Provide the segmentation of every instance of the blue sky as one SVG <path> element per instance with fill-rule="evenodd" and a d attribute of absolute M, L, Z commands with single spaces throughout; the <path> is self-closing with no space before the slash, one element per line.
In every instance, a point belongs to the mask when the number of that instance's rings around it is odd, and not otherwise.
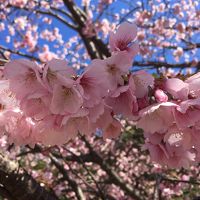
<path fill-rule="evenodd" d="M 53 28 L 58 27 L 63 37 L 64 42 L 68 41 L 68 39 L 76 34 L 73 30 L 68 28 L 64 27 L 62 23 L 55 19 L 51 19 L 54 21 L 53 22 L 50 26 L 48 26 L 42 22 L 42 18 L 38 18 L 34 17 L 32 19 L 32 23 L 35 24 L 39 24 L 39 32 L 40 32 L 46 29 L 52 30 Z M 112 16 L 105 14 L 108 13 L 120 13 L 121 10 L 131 9 L 129 5 L 119 0 L 114 2 L 114 3 L 110 5 L 105 13 L 101 18 L 101 19 L 106 18 L 112 20 Z M 18 39 L 20 37 L 16 35 L 14 38 L 13 37 L 10 44 L 6 43 L 5 40 L 6 36 L 8 36 L 8 30 L 0 33 L 0 45 L 2 45 L 9 48 L 13 48 L 12 45 L 13 41 Z M 43 39 L 39 39 L 38 43 L 40 47 L 47 43 L 50 47 L 51 51 L 55 51 L 54 44 L 56 43 L 52 42 L 47 42 Z M 9 19 L 13 20 L 18 16 L 27 16 L 27 13 L 23 11 L 16 11 L 11 14 Z M 166 53 L 166 58 L 169 63 L 174 63 L 173 57 L 171 55 L 170 51 Z M 198 33 L 193 36 L 192 41 L 196 42 L 200 41 L 200 33 Z M 132 14 L 128 16 L 123 20 L 134 20 L 134 18 Z M 149 8 L 147 4 L 147 0 L 142 0 L 143 4 L 146 9 L 150 9 Z M 99 0 L 91 0 L 91 5 L 92 5 L 96 6 L 98 1 Z M 152 60 L 156 60 L 159 54 L 155 54 L 155 55 L 151 57 Z M 170 4 L 174 3 L 175 2 L 179 2 L 176 0 L 164 1 L 166 2 L 170 2 Z M 81 0 L 77 0 L 74 2 L 77 2 L 81 7 Z M 200 59 L 200 51 L 197 51 L 198 56 L 199 54 L 198 59 Z M 192 59 L 192 54 L 188 53 L 189 58 Z M 158 1 L 154 0 L 152 1 L 156 6 L 157 2 Z M 20 49 L 20 51 L 25 52 L 27 51 L 24 49 Z M 180 22 L 187 19 L 181 18 L 183 19 L 179 19 Z M 132 2 L 132 8 L 137 5 L 135 3 L 135 6 Z M 94 15 L 93 19 L 96 19 L 97 15 Z M 156 17 L 162 17 L 162 12 L 161 14 Z M 140 61 L 141 55 L 137 57 Z M 61 44 L 59 49 L 63 49 Z M 13 56 L 13 58 L 17 58 L 19 56 Z M 179 61 L 181 62 L 184 61 L 183 58 Z M 173 41 L 173 38 L 171 38 L 171 41 Z M 107 42 L 107 40 L 104 41 Z M 23 35 L 23 30 L 22 33 Z"/>

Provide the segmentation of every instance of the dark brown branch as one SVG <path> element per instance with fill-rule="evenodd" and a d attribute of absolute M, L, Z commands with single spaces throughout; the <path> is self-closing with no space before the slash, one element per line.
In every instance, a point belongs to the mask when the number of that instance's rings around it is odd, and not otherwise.
<path fill-rule="evenodd" d="M 56 19 L 69 27 L 75 30 L 77 29 L 77 27 L 65 20 L 62 16 L 52 12 L 51 10 L 47 11 L 41 10 L 33 10 L 33 13 L 47 15 L 52 17 Z M 24 10 L 30 12 L 32 11 L 29 8 L 25 7 L 21 7 L 10 5 L 7 6 L 10 7 L 20 10 Z M 72 19 L 68 13 L 64 12 L 61 12 L 64 14 Z M 49 7 L 52 8 L 54 10 L 56 10 L 56 8 Z"/>
<path fill-rule="evenodd" d="M 200 182 L 196 181 L 188 180 L 189 181 L 185 180 L 171 179 L 170 178 L 162 177 L 161 176 L 161 181 L 164 181 L 174 183 L 183 183 L 196 185 L 200 185 Z"/>
<path fill-rule="evenodd" d="M 101 156 L 95 151 L 93 149 L 89 142 L 88 142 L 84 136 L 81 136 L 82 140 L 84 141 L 92 156 L 92 157 L 96 159 L 92 161 L 95 162 L 99 165 L 100 165 L 102 169 L 106 172 L 114 184 L 118 186 L 123 190 L 131 197 L 136 200 L 141 200 L 145 198 L 141 196 L 140 196 L 137 191 L 135 191 L 133 187 L 132 187 L 128 184 L 125 183 L 111 167 L 107 164 L 105 160 L 101 158 Z"/>
<path fill-rule="evenodd" d="M 59 14 L 53 13 L 50 11 L 35 10 L 34 12 L 41 14 L 48 15 L 56 19 L 66 25 L 74 30 L 78 29 L 77 28 L 76 26 L 72 24 L 65 20 L 64 19 L 63 17 L 58 15 Z"/>
<path fill-rule="evenodd" d="M 200 62 L 199 62 L 194 66 L 193 67 L 194 63 L 193 62 L 183 63 L 172 64 L 165 62 L 154 61 L 150 61 L 146 62 L 146 63 L 142 61 L 140 62 L 135 61 L 133 64 L 133 66 L 137 66 L 146 67 L 151 66 L 155 68 L 159 68 L 163 67 L 170 68 L 189 68 L 191 67 L 200 68 Z"/>
<path fill-rule="evenodd" d="M 9 62 L 8 60 L 0 58 L 0 66 L 4 66 L 5 64 Z"/>
<path fill-rule="evenodd" d="M 188 43 L 184 42 L 187 44 L 187 47 L 182 47 L 183 51 L 190 51 L 195 49 L 200 48 L 200 43 L 196 43 L 186 42 Z M 169 45 L 171 46 L 162 46 L 162 48 L 169 49 L 175 49 L 175 50 L 179 47 L 181 46 Z M 154 48 L 158 47 L 156 45 L 148 44 L 142 44 L 141 42 L 141 46 L 152 47 L 156 47 Z"/>
<path fill-rule="evenodd" d="M 67 180 L 67 181 L 72 188 L 76 195 L 78 200 L 84 200 L 86 199 L 82 191 L 82 190 L 75 181 L 70 178 L 67 172 L 64 168 L 55 157 L 51 156 L 50 157 L 52 162 L 60 172 L 63 176 L 64 179 Z"/>
<path fill-rule="evenodd" d="M 78 7 L 73 1 L 69 0 L 63 0 L 63 1 L 65 5 L 72 15 L 74 20 L 75 20 L 78 27 L 79 27 L 77 30 L 83 41 L 85 45 L 89 55 L 90 55 L 91 59 L 100 58 L 104 58 L 110 56 L 110 53 L 107 47 L 103 42 L 103 41 L 98 38 L 97 35 L 92 37 L 88 37 L 82 33 L 82 31 L 85 26 L 85 21 L 87 20 L 87 16 L 85 12 Z"/>
<path fill-rule="evenodd" d="M 9 200 L 58 200 L 58 199 L 53 193 L 53 192 L 48 191 L 43 187 L 41 187 L 39 183 L 28 174 L 25 170 L 21 169 L 20 169 L 19 165 L 15 161 L 11 161 L 9 158 L 4 155 L 0 153 L 0 179 L 1 189 Z"/>
<path fill-rule="evenodd" d="M 166 176 L 162 174 L 157 173 L 153 173 L 149 174 L 145 172 L 142 176 L 143 177 L 147 180 L 150 181 L 154 181 L 158 179 L 158 177 L 160 182 L 164 181 L 174 183 L 174 184 L 177 183 L 183 183 L 196 185 L 200 185 L 200 182 L 199 181 L 191 180 L 182 180 L 169 178 Z"/>
<path fill-rule="evenodd" d="M 87 172 L 88 174 L 91 178 L 95 184 L 98 191 L 97 194 L 98 192 L 98 196 L 102 198 L 102 200 L 106 200 L 106 196 L 105 195 L 102 191 L 102 189 L 91 172 L 90 171 L 85 164 L 85 162 L 83 161 L 81 156 L 78 157 L 78 158 L 81 163 L 83 167 Z M 67 149 L 65 149 L 73 155 L 73 156 L 77 157 L 76 154 L 75 154 L 71 151 Z"/>
<path fill-rule="evenodd" d="M 0 186 L 0 194 L 1 196 L 0 197 L 8 198 L 10 200 L 18 200 L 16 198 L 11 195 L 9 191 L 7 191 L 4 187 Z"/>
<path fill-rule="evenodd" d="M 73 1 L 69 0 L 63 0 L 63 1 L 65 5 L 68 9 L 72 15 L 74 19 L 75 19 L 77 23 L 80 27 L 84 27 L 85 26 L 85 22 L 87 18 L 84 12 L 85 11 L 83 11 L 76 5 L 75 4 Z"/>
<path fill-rule="evenodd" d="M 0 46 L 0 52 L 7 51 L 14 54 L 27 58 L 35 61 L 41 62 L 41 60 L 39 58 L 32 55 L 29 55 L 21 52 L 17 50 L 13 50 L 5 47 L 4 46 Z"/>
<path fill-rule="evenodd" d="M 111 168 L 101 156 L 95 151 L 94 151 L 92 147 L 86 139 L 85 139 L 83 135 L 81 139 L 86 143 L 86 145 L 90 152 L 87 154 L 81 154 L 80 156 L 76 156 L 74 153 L 72 156 L 62 157 L 62 155 L 53 151 L 51 152 L 54 157 L 65 160 L 66 161 L 74 161 L 79 163 L 88 162 L 92 162 L 97 164 L 106 172 L 109 177 L 111 182 L 118 186 L 130 196 L 136 200 L 142 200 L 145 198 L 141 196 L 140 196 L 137 191 L 134 191 L 134 187 L 133 189 L 129 184 L 126 184 L 118 175 L 115 171 L 115 170 Z M 58 165 L 60 163 L 55 163 L 55 159 L 54 162 L 53 160 L 54 164 L 57 164 L 57 167 L 59 167 L 60 169 L 59 171 L 61 172 L 66 180 L 68 179 L 65 169 L 64 168 L 63 170 L 61 165 Z M 26 152 L 28 153 L 32 153 L 35 151 L 36 154 L 38 151 L 33 150 L 33 152 Z M 41 149 L 40 149 L 41 151 L 43 150 Z"/>
<path fill-rule="evenodd" d="M 63 1 L 65 5 L 71 13 L 72 14 L 74 19 L 75 19 L 77 26 L 78 24 L 79 29 L 77 30 L 83 41 L 85 45 L 89 55 L 90 55 L 91 59 L 100 58 L 99 52 L 98 54 L 95 44 L 91 41 L 91 39 L 86 37 L 82 32 L 82 30 L 85 26 L 85 22 L 87 19 L 87 18 L 84 12 L 76 5 L 75 5 L 73 1 L 67 0 L 63 0 Z"/>
<path fill-rule="evenodd" d="M 148 24 L 142 25 L 138 24 L 138 27 L 144 29 L 146 29 L 155 28 L 155 24 L 150 25 Z M 190 30 L 195 31 L 199 31 L 200 29 L 200 27 L 196 26 L 186 26 L 185 29 L 186 31 Z M 171 27 L 164 27 L 164 29 L 175 30 L 173 29 L 177 30 L 176 27 L 176 25 L 175 25 Z"/>
<path fill-rule="evenodd" d="M 64 10 L 54 7 L 50 6 L 51 9 L 64 15 L 65 15 L 72 20 L 74 20 L 71 14 L 72 13 L 67 12 Z"/>

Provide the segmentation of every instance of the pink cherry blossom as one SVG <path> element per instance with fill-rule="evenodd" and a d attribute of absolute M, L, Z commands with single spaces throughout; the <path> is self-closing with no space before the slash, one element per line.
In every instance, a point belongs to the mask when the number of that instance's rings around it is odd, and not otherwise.
<path fill-rule="evenodd" d="M 149 142 L 145 144 L 145 147 L 148 148 L 149 151 L 151 156 L 152 161 L 158 162 L 159 163 L 163 165 L 167 165 L 174 168 L 178 168 L 183 167 L 188 168 L 190 165 L 190 163 L 195 162 L 196 154 L 189 150 L 182 151 L 184 150 L 179 148 L 180 147 L 169 148 L 169 145 L 157 144 L 159 145 L 154 145 Z"/>
<path fill-rule="evenodd" d="M 104 112 L 98 116 L 98 118 L 94 121 L 96 122 L 92 124 L 92 129 L 95 130 L 97 129 L 95 128 L 98 128 L 104 131 L 104 129 L 105 131 L 107 127 L 108 129 L 108 127 L 113 121 L 113 117 L 111 113 L 112 111 L 110 107 L 106 106 L 104 108 Z"/>
<path fill-rule="evenodd" d="M 41 69 L 33 62 L 25 60 L 15 60 L 17 61 L 13 61 L 6 64 L 4 70 L 4 76 L 10 80 L 10 89 L 14 94 L 15 92 L 16 97 L 21 100 L 25 97 L 34 93 L 41 93 L 44 89 L 41 82 L 40 73 Z"/>
<path fill-rule="evenodd" d="M 141 110 L 139 113 L 140 118 L 136 126 L 139 128 L 142 128 L 145 132 L 154 133 L 156 132 L 163 133 L 168 130 L 169 127 L 174 123 L 173 112 L 172 112 L 177 106 L 176 104 L 169 102 L 166 102 L 162 103 L 157 103 L 153 105 L 147 107 Z"/>
<path fill-rule="evenodd" d="M 124 52 L 119 52 L 115 54 L 114 54 L 110 57 L 106 59 L 102 60 L 98 59 L 94 60 L 92 64 L 99 68 L 103 68 L 105 70 L 106 74 L 105 78 L 109 81 L 109 85 L 108 88 L 112 90 L 116 89 L 118 84 L 121 85 L 123 85 L 124 81 L 122 75 L 124 75 L 129 72 L 128 71 L 132 64 L 132 59 Z"/>
<path fill-rule="evenodd" d="M 89 113 L 88 114 L 89 118 L 92 123 L 95 123 L 100 116 L 104 113 L 104 110 L 106 105 L 105 105 L 104 101 L 101 101 L 101 102 L 95 105 L 92 106 L 94 107 L 89 107 L 88 110 Z"/>
<path fill-rule="evenodd" d="M 53 90 L 53 95 L 50 107 L 50 110 L 55 114 L 61 114 L 74 113 L 78 111 L 83 104 L 83 101 L 82 92 L 78 86 L 76 86 L 75 81 L 71 79 L 62 77 L 63 76 L 59 76 L 59 80 L 57 84 L 54 85 Z"/>
<path fill-rule="evenodd" d="M 190 62 L 188 54 L 184 54 L 184 48 L 176 42 L 185 38 L 186 33 L 190 38 L 194 31 L 190 30 L 191 24 L 185 24 L 174 18 L 165 19 L 164 17 L 153 22 L 154 12 L 163 13 L 166 8 L 164 4 L 158 1 L 158 5 L 152 5 L 153 12 L 145 10 L 136 14 L 138 17 L 137 22 L 140 26 L 140 32 L 138 38 L 141 42 L 141 59 L 138 55 L 134 64 L 133 57 L 139 52 L 139 46 L 136 42 L 137 34 L 136 25 L 126 22 L 120 25 L 116 31 L 111 33 L 109 41 L 111 56 L 106 58 L 109 52 L 100 50 L 104 47 L 99 36 L 105 37 L 108 31 L 113 29 L 118 22 L 119 14 L 114 14 L 115 22 L 110 23 L 101 17 L 100 21 L 93 13 L 94 7 L 89 1 L 84 1 L 86 16 L 81 19 L 82 26 L 79 30 L 80 36 L 75 36 L 64 43 L 64 38 L 58 27 L 48 28 L 39 33 L 40 28 L 37 24 L 29 25 L 29 18 L 22 16 L 14 18 L 17 31 L 11 25 L 3 23 L 7 16 L 1 13 L 0 18 L 3 22 L 0 26 L 1 31 L 7 31 L 12 37 L 5 35 L 5 40 L 13 43 L 14 50 L 10 51 L 18 53 L 23 56 L 23 52 L 28 52 L 32 58 L 46 63 L 38 64 L 34 62 L 23 60 L 11 61 L 6 64 L 1 78 L 6 80 L 0 81 L 0 135 L 7 134 L 10 143 L 21 145 L 33 145 L 40 143 L 47 145 L 62 145 L 73 139 L 75 148 L 80 144 L 75 138 L 79 133 L 90 137 L 94 133 L 99 130 L 103 132 L 103 138 L 117 138 L 124 126 L 128 129 L 133 126 L 144 130 L 145 146 L 150 153 L 152 160 L 161 164 L 173 167 L 187 167 L 191 164 L 199 162 L 200 158 L 199 132 L 200 126 L 199 73 L 188 78 L 191 72 L 184 76 L 174 69 L 162 70 L 163 75 L 157 77 L 144 70 L 136 71 L 138 66 L 151 66 L 160 62 L 161 66 L 170 65 L 164 55 L 156 57 L 157 53 L 166 48 L 177 49 L 170 53 L 169 58 L 174 55 L 177 61 L 182 60 L 189 62 L 189 66 L 193 66 L 195 59 L 197 65 L 199 59 L 195 58 Z M 11 5 L 27 9 L 36 9 L 37 2 L 20 1 L 9 1 Z M 188 22 L 195 16 L 188 16 L 188 10 L 192 6 L 180 4 L 187 9 L 182 13 L 179 6 L 171 7 L 172 12 L 176 10 L 180 18 L 187 17 Z M 55 5 L 55 14 L 61 0 L 54 0 L 51 5 L 46 1 L 41 2 L 42 9 L 49 11 Z M 89 56 L 93 57 L 88 46 L 92 46 L 97 53 L 98 59 L 92 60 L 90 65 Z M 122 171 L 120 175 L 128 184 L 131 180 Z M 46 26 L 53 21 L 47 17 L 41 20 Z M 18 31 L 22 31 L 21 39 L 12 39 Z M 194 46 L 190 45 L 187 50 L 196 56 Z M 2 1 L 0 7 L 3 8 L 9 4 Z M 125 156 L 120 154 L 123 158 L 123 163 L 129 163 Z M 126 14 L 129 10 L 121 9 L 120 14 Z M 109 3 L 101 1 L 99 5 L 103 7 Z M 88 52 L 83 51 L 83 45 L 87 44 Z M 37 42 L 43 39 L 43 49 Z M 57 59 L 58 57 L 69 58 L 69 61 Z M 9 49 L 1 56 L 10 55 Z M 198 22 L 194 21 L 192 27 L 198 26 Z M 118 168 L 122 169 L 125 165 L 120 163 Z M 163 36 L 159 38 L 153 37 L 158 34 Z M 44 42 L 52 42 L 50 47 Z M 119 150 L 113 144 L 112 149 Z M 105 148 L 98 144 L 98 149 Z M 137 174 L 141 169 L 134 169 Z M 62 150 L 67 155 L 66 151 L 63 146 Z M 82 149 L 84 153 L 88 153 L 86 149 Z M 83 44 L 80 39 L 85 39 Z M 77 69 L 77 74 L 73 67 Z M 97 142 L 92 139 L 93 143 Z M 150 37 L 147 41 L 146 37 Z"/>
<path fill-rule="evenodd" d="M 110 34 L 109 45 L 110 43 L 110 48 L 112 52 L 117 51 L 125 51 L 129 52 L 131 56 L 135 56 L 138 53 L 139 49 L 139 45 L 136 43 L 131 43 L 135 40 L 137 33 L 137 27 L 133 22 L 133 24 L 126 22 L 124 22 L 124 23 L 120 25 L 116 32 L 116 33 L 111 32 Z"/>
<path fill-rule="evenodd" d="M 67 132 L 63 126 L 61 126 L 61 124 L 63 119 L 64 118 L 58 115 L 50 115 L 48 116 L 47 116 L 42 120 L 37 123 L 36 124 L 34 127 L 34 135 L 37 140 L 37 142 L 39 142 L 45 145 L 61 145 L 68 142 L 71 138 L 71 137 L 70 133 L 67 133 Z"/>
<path fill-rule="evenodd" d="M 173 147 L 177 148 L 181 146 L 183 149 L 188 150 L 192 148 L 191 139 L 192 133 L 191 135 L 192 131 L 191 129 L 179 130 L 175 125 L 171 127 L 170 127 L 166 133 L 164 137 L 164 142 L 168 143 L 171 146 L 175 146 Z"/>
<path fill-rule="evenodd" d="M 22 8 L 28 1 L 29 0 L 12 0 L 9 2 L 13 5 L 18 6 Z"/>
<path fill-rule="evenodd" d="M 159 89 L 158 88 L 155 92 L 154 97 L 155 95 L 156 100 L 158 103 L 167 102 L 168 100 L 168 96 L 165 94 L 163 90 Z"/>
<path fill-rule="evenodd" d="M 188 84 L 177 78 L 170 78 L 172 79 L 168 79 L 165 83 L 165 90 L 168 92 L 176 99 L 186 100 L 188 97 L 189 92 L 189 88 Z"/>
<path fill-rule="evenodd" d="M 143 71 L 139 71 L 135 73 L 134 72 L 132 76 L 135 83 L 135 96 L 138 98 L 142 98 L 146 95 L 148 95 L 149 86 L 150 87 L 152 88 L 154 84 L 154 80 L 153 76 L 142 70 Z"/>
<path fill-rule="evenodd" d="M 54 85 L 55 85 L 58 80 L 57 74 L 67 78 L 71 78 L 76 75 L 74 70 L 72 69 L 74 68 L 69 67 L 66 61 L 65 60 L 53 59 L 52 60 L 46 63 L 44 67 L 43 76 L 43 80 L 47 88 L 51 91 L 53 86 Z"/>
<path fill-rule="evenodd" d="M 50 99 L 51 95 L 46 94 L 46 96 L 45 93 L 42 95 L 37 97 L 33 97 L 33 96 L 27 99 L 25 99 L 20 102 L 20 106 L 21 110 L 23 110 L 25 116 L 35 118 L 33 119 L 39 120 L 43 119 L 43 118 L 51 113 L 49 109 L 50 103 Z"/>
<path fill-rule="evenodd" d="M 25 30 L 26 25 L 27 27 L 27 21 L 28 23 L 27 18 L 26 16 L 22 16 L 20 17 L 19 17 L 15 19 L 15 23 L 18 29 L 21 30 Z"/>
<path fill-rule="evenodd" d="M 21 145 L 26 144 L 34 145 L 36 142 L 32 133 L 33 133 L 32 131 L 34 126 L 34 122 L 29 118 L 24 117 L 20 111 L 21 110 L 16 109 L 15 110 L 6 112 L 5 115 L 5 129 L 8 135 L 9 141 L 11 144 L 14 143 L 17 145 Z"/>
<path fill-rule="evenodd" d="M 11 91 L 9 89 L 9 81 L 7 80 L 1 80 L 0 83 L 0 135 L 3 135 L 5 132 L 5 123 L 6 123 L 8 119 L 6 114 L 8 114 L 6 113 L 11 111 L 9 110 L 14 110 L 18 108 L 18 103 Z"/>
<path fill-rule="evenodd" d="M 19 106 L 19 102 L 16 99 L 13 93 L 10 91 L 9 86 L 9 81 L 7 80 L 0 80 L 0 99 L 1 111 L 6 110 L 14 109 L 15 108 Z"/>
<path fill-rule="evenodd" d="M 75 114 L 69 115 L 64 117 L 62 121 L 62 124 L 67 133 L 71 136 L 71 138 L 76 136 L 79 133 L 85 135 L 90 135 L 92 132 L 92 130 L 88 115 L 88 111 L 85 109 L 81 109 L 80 111 Z"/>
<path fill-rule="evenodd" d="M 140 110 L 150 105 L 148 94 L 146 95 L 142 98 L 138 98 L 137 101 L 139 109 Z"/>
<path fill-rule="evenodd" d="M 133 82 L 132 76 L 129 81 L 129 85 L 118 87 L 106 100 L 107 105 L 109 105 L 113 110 L 115 114 L 121 114 L 126 118 L 131 119 L 133 118 L 133 114 L 137 112 L 138 111 L 138 107 L 136 98 L 134 93 L 135 89 L 134 80 Z"/>
<path fill-rule="evenodd" d="M 197 73 L 185 80 L 187 81 L 184 81 L 188 84 L 189 88 L 189 92 L 193 97 L 194 95 L 199 97 L 200 95 L 200 87 L 199 89 L 200 81 L 200 72 Z"/>
<path fill-rule="evenodd" d="M 189 99 L 191 100 L 182 101 L 175 111 L 174 112 L 175 122 L 176 120 L 177 126 L 181 129 L 182 129 L 193 126 L 198 122 L 200 122 L 199 109 L 200 111 L 200 99 Z"/>
<path fill-rule="evenodd" d="M 112 124 L 111 122 L 105 130 L 103 134 L 104 139 L 105 138 L 109 138 L 109 139 L 118 137 L 120 135 L 122 126 L 120 122 L 118 120 L 114 119 L 113 118 Z"/>
<path fill-rule="evenodd" d="M 97 60 L 87 67 L 85 71 L 77 80 L 77 81 L 82 87 L 84 92 L 83 96 L 84 100 L 85 100 L 84 105 L 88 107 L 93 107 L 94 104 L 98 104 L 102 99 L 104 97 L 108 94 L 109 85 L 109 81 L 107 75 L 107 73 L 104 66 L 98 65 L 101 63 Z M 96 64 L 97 62 L 97 66 Z"/>
<path fill-rule="evenodd" d="M 42 62 L 46 62 L 58 57 L 55 53 L 51 52 L 48 45 L 44 45 L 43 49 L 41 50 L 43 50 L 40 54 L 39 52 L 39 57 Z"/>
<path fill-rule="evenodd" d="M 157 133 L 157 132 L 153 134 L 152 133 L 144 132 L 144 135 L 146 139 L 147 137 L 147 141 L 154 145 L 156 145 L 161 144 L 161 143 L 164 138 L 164 134 L 160 133 Z"/>

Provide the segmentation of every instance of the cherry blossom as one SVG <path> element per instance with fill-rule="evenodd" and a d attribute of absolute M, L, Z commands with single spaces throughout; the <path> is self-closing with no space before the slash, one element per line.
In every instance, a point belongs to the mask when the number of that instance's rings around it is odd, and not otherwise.
<path fill-rule="evenodd" d="M 193 163 L 197 163 L 199 158 L 199 147 L 195 141 L 200 125 L 200 121 L 199 112 L 200 108 L 199 89 L 199 75 L 198 73 L 185 79 L 176 74 L 171 77 L 168 76 L 154 77 L 146 71 L 142 70 L 134 72 L 130 70 L 133 62 L 133 58 L 139 50 L 138 45 L 131 43 L 135 40 L 137 32 L 135 24 L 124 22 L 110 37 L 110 44 L 112 55 L 109 57 L 101 59 L 95 59 L 80 73 L 74 70 L 66 60 L 56 59 L 52 57 L 48 46 L 45 46 L 46 53 L 42 55 L 46 63 L 40 64 L 31 61 L 23 60 L 16 60 L 8 62 L 4 67 L 3 76 L 4 80 L 1 81 L 1 101 L 2 109 L 0 121 L 1 135 L 6 133 L 10 143 L 14 143 L 18 145 L 27 144 L 32 146 L 37 143 L 41 143 L 47 145 L 62 145 L 73 139 L 79 134 L 90 136 L 97 131 L 102 132 L 104 139 L 109 138 L 115 138 L 119 137 L 123 126 L 122 119 L 129 120 L 133 122 L 136 127 L 144 130 L 145 142 L 144 147 L 149 150 L 152 160 L 164 165 L 168 165 L 172 167 L 187 167 Z M 55 29 L 56 38 L 59 37 L 59 31 Z"/>
<path fill-rule="evenodd" d="M 132 55 L 130 56 L 135 56 L 137 53 L 139 49 L 139 47 L 137 43 L 133 43 L 136 37 L 137 33 L 137 26 L 134 24 L 130 24 L 132 23 L 125 22 L 117 29 L 116 33 L 111 32 L 110 34 L 109 45 L 110 43 L 110 48 L 112 52 L 117 51 L 126 51 L 130 53 Z"/>

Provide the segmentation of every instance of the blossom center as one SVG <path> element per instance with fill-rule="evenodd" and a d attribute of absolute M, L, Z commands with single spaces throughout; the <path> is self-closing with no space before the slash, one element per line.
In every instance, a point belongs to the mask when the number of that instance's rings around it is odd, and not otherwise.
<path fill-rule="evenodd" d="M 107 71 L 111 74 L 113 75 L 117 73 L 118 69 L 117 69 L 115 64 L 107 64 Z"/>
<path fill-rule="evenodd" d="M 73 92 L 71 88 L 67 88 L 63 86 L 62 87 L 62 88 L 64 96 L 68 97 L 72 96 Z"/>

